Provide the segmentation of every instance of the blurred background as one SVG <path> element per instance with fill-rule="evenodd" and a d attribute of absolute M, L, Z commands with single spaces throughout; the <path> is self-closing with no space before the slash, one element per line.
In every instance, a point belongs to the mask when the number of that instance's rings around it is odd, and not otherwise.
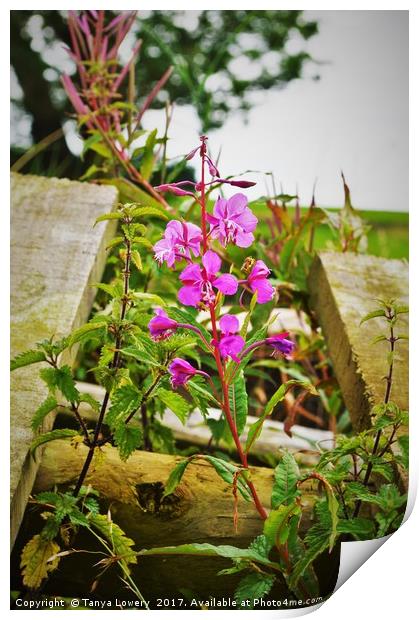
<path fill-rule="evenodd" d="M 121 51 L 121 62 L 127 62 L 138 37 L 144 41 L 136 68 L 137 95 L 139 100 L 172 64 L 174 72 L 144 117 L 144 127 L 164 130 L 166 101 L 175 104 L 166 154 L 173 158 L 189 151 L 196 143 L 200 132 L 208 134 L 213 155 L 218 158 L 224 175 L 240 173 L 250 168 L 259 184 L 248 193 L 251 198 L 273 193 L 272 180 L 277 191 L 300 195 L 301 204 L 309 205 L 315 183 L 317 204 L 331 208 L 343 205 L 342 170 L 351 189 L 353 206 L 362 209 L 373 228 L 369 250 L 387 256 L 407 256 L 408 188 L 408 11 L 141 11 Z M 20 172 L 72 178 L 81 177 L 86 165 L 79 158 L 82 149 L 71 107 L 60 83 L 61 72 L 75 73 L 75 67 L 65 48 L 69 44 L 65 11 L 11 11 L 11 163 L 15 163 L 30 147 L 47 138 L 52 144 L 27 162 Z"/>

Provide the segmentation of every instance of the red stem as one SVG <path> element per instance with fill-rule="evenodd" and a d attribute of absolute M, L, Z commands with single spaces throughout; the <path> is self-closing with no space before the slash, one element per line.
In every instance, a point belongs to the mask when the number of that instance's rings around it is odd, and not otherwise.
<path fill-rule="evenodd" d="M 223 409 L 243 468 L 248 469 L 247 456 L 243 450 L 238 433 L 236 424 L 233 418 L 230 407 L 229 399 L 228 386 L 224 376 L 224 370 L 218 346 L 218 336 L 215 311 L 215 307 L 212 303 L 208 305 L 210 311 L 213 339 L 215 344 L 213 353 L 216 363 L 219 376 L 221 383 L 224 403 L 223 404 Z M 205 137 L 201 137 L 202 144 L 200 152 L 201 160 L 201 224 L 203 239 L 203 253 L 207 251 L 208 244 L 207 237 L 206 210 L 205 185 L 205 160 L 206 148 Z M 267 513 L 260 500 L 255 487 L 251 481 L 245 480 L 251 493 L 255 506 L 263 520 L 267 519 Z"/>

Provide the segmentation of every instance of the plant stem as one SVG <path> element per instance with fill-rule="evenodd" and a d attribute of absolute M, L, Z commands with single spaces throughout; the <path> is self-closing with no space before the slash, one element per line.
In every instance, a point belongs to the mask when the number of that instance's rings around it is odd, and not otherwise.
<path fill-rule="evenodd" d="M 212 333 L 215 344 L 213 353 L 217 368 L 222 388 L 223 400 L 223 409 L 243 468 L 248 469 L 247 456 L 243 450 L 238 433 L 236 424 L 233 418 L 230 407 L 229 398 L 229 389 L 227 381 L 225 379 L 223 366 L 218 346 L 218 337 L 214 304 L 210 303 L 209 308 L 211 319 Z M 201 147 L 200 151 L 201 161 L 201 225 L 203 240 L 203 254 L 207 251 L 208 245 L 207 234 L 206 211 L 205 180 L 206 137 L 201 135 Z M 268 516 L 260 500 L 255 487 L 251 481 L 245 480 L 251 493 L 255 506 L 264 521 Z"/>
<path fill-rule="evenodd" d="M 104 397 L 101 408 L 95 428 L 93 438 L 90 443 L 89 450 L 84 464 L 73 492 L 73 496 L 77 497 L 83 484 L 88 472 L 97 446 L 110 396 L 109 390 L 107 390 Z M 128 305 L 129 282 L 131 254 L 131 243 L 125 236 L 126 255 L 125 253 L 124 269 L 122 273 L 124 285 L 124 295 L 122 296 L 120 318 L 121 323 L 124 320 Z M 117 369 L 120 362 L 120 355 L 119 350 L 121 346 L 122 337 L 121 332 L 121 327 L 120 325 L 115 338 L 115 352 L 112 360 L 109 365 L 109 369 Z"/>
<path fill-rule="evenodd" d="M 394 365 L 393 360 L 393 356 L 395 348 L 394 328 L 391 322 L 394 317 L 390 309 L 389 314 L 385 316 L 389 322 L 390 320 L 390 336 L 389 340 L 391 357 L 387 376 L 386 377 L 386 389 L 384 401 L 384 405 L 389 402 L 392 387 L 393 367 Z M 368 463 L 364 478 L 362 483 L 365 487 L 367 486 L 372 472 L 373 464 L 371 459 L 370 459 Z M 375 456 L 378 450 L 382 433 L 382 429 L 379 429 L 375 438 L 373 449 L 371 455 L 371 457 Z M 353 517 L 357 517 L 360 511 L 362 501 L 358 500 L 355 506 Z M 395 431 L 393 431 L 393 438 Z"/>

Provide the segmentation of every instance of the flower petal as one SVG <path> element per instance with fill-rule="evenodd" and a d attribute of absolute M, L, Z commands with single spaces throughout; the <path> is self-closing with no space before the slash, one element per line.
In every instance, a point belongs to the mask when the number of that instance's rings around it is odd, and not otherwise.
<path fill-rule="evenodd" d="M 236 316 L 228 314 L 225 314 L 219 321 L 220 330 L 224 334 L 236 334 L 239 330 L 239 322 Z"/>
<path fill-rule="evenodd" d="M 237 246 L 242 248 L 246 248 L 253 244 L 253 240 L 254 242 L 254 237 L 253 233 L 249 232 L 245 233 L 246 232 L 238 232 L 236 235 L 235 241 Z"/>
<path fill-rule="evenodd" d="M 220 270 L 221 266 L 221 258 L 214 252 L 209 250 L 203 255 L 202 262 L 206 270 L 208 277 L 215 275 Z"/>
<path fill-rule="evenodd" d="M 197 306 L 201 299 L 201 289 L 199 285 L 189 285 L 187 286 L 183 286 L 178 292 L 178 297 L 179 301 L 185 305 L 192 306 Z"/>
<path fill-rule="evenodd" d="M 238 282 L 236 278 L 230 274 L 223 274 L 217 278 L 213 281 L 213 285 L 217 288 L 223 293 L 227 295 L 233 295 L 237 292 L 238 286 Z"/>

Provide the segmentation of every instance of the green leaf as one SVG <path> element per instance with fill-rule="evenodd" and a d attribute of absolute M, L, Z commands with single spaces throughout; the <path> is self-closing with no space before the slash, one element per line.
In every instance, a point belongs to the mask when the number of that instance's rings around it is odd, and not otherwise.
<path fill-rule="evenodd" d="M 113 238 L 106 247 L 106 250 L 108 250 L 116 246 L 121 245 L 124 241 L 124 237 L 120 236 L 116 236 L 118 237 Z"/>
<path fill-rule="evenodd" d="M 142 400 L 142 394 L 133 384 L 127 384 L 119 387 L 111 394 L 111 405 L 107 412 L 105 420 L 108 425 L 114 430 L 120 423 L 124 421 L 129 414 L 140 407 Z"/>
<path fill-rule="evenodd" d="M 132 260 L 137 269 L 141 272 L 143 268 L 141 256 L 138 250 L 132 250 L 131 254 Z"/>
<path fill-rule="evenodd" d="M 150 206 L 144 206 L 137 208 L 132 212 L 132 216 L 138 218 L 145 218 L 154 217 L 160 219 L 167 220 L 168 216 L 162 209 Z"/>
<path fill-rule="evenodd" d="M 300 474 L 298 466 L 293 455 L 289 452 L 285 452 L 281 460 L 278 464 L 274 471 L 274 483 L 272 491 L 271 502 L 273 510 L 282 504 L 290 504 L 300 493 L 298 489 L 297 484 L 300 478 Z"/>
<path fill-rule="evenodd" d="M 159 387 L 155 393 L 155 396 L 159 398 L 179 419 L 184 425 L 186 421 L 191 407 L 189 404 L 183 397 L 176 393 L 166 389 Z"/>
<path fill-rule="evenodd" d="M 99 412 L 101 405 L 102 404 L 90 395 L 92 394 L 86 393 L 80 393 L 79 396 L 79 402 L 83 402 L 89 405 L 95 412 Z"/>
<path fill-rule="evenodd" d="M 255 599 L 262 599 L 271 589 L 275 581 L 275 575 L 257 572 L 252 572 L 241 579 L 234 595 L 235 599 L 240 606 L 246 601 L 250 603 L 244 607 L 247 609 L 253 609 Z"/>
<path fill-rule="evenodd" d="M 277 546 L 285 544 L 289 532 L 288 521 L 292 516 L 301 513 L 301 508 L 295 503 L 288 505 L 281 505 L 270 512 L 268 517 L 264 522 L 264 528 L 263 532 L 270 547 Z"/>
<path fill-rule="evenodd" d="M 290 577 L 289 582 L 291 589 L 297 588 L 299 580 L 316 558 L 319 555 L 328 548 L 330 539 L 330 533 L 329 529 L 320 523 L 316 523 L 307 533 L 305 539 L 309 544 L 304 554 L 294 566 L 293 571 Z"/>
<path fill-rule="evenodd" d="M 226 482 L 231 485 L 233 484 L 235 476 L 240 469 L 233 464 L 221 459 L 208 455 L 203 455 L 203 458 L 209 462 L 214 468 L 218 475 Z M 240 476 L 237 476 L 237 487 L 239 491 L 243 497 L 246 501 L 250 501 L 251 498 L 249 489 Z"/>
<path fill-rule="evenodd" d="M 131 357 L 144 364 L 153 366 L 158 367 L 160 366 L 160 362 L 152 357 L 148 352 L 141 348 L 137 348 L 136 346 L 130 346 L 122 349 L 120 351 L 121 354 L 127 357 Z"/>
<path fill-rule="evenodd" d="M 279 568 L 278 564 L 261 555 L 255 549 L 243 549 L 228 545 L 223 545 L 217 546 L 206 543 L 193 543 L 189 544 L 184 544 L 177 546 L 167 546 L 141 550 L 138 554 L 139 556 L 168 555 L 181 555 L 204 556 L 212 557 L 217 556 L 235 560 L 241 560 L 241 559 L 253 561 L 269 567 Z"/>
<path fill-rule="evenodd" d="M 378 317 L 385 317 L 386 313 L 384 309 L 378 309 L 376 310 L 371 312 L 365 315 L 360 322 L 360 325 L 369 320 Z"/>
<path fill-rule="evenodd" d="M 234 383 L 229 388 L 229 399 L 231 411 L 236 424 L 238 434 L 240 435 L 244 429 L 246 425 L 248 410 L 248 400 L 244 375 L 240 370 Z"/>
<path fill-rule="evenodd" d="M 144 154 L 141 163 L 140 168 L 141 174 L 145 180 L 149 180 L 153 169 L 155 159 L 153 150 L 156 143 L 157 129 L 155 129 L 149 133 L 146 141 Z"/>
<path fill-rule="evenodd" d="M 189 458 L 179 462 L 174 468 L 171 472 L 165 486 L 165 490 L 162 499 L 167 496 L 171 494 L 175 491 L 181 480 L 186 469 L 190 462 Z"/>
<path fill-rule="evenodd" d="M 361 540 L 370 540 L 375 538 L 375 530 L 374 523 L 369 519 L 361 517 L 356 517 L 349 519 L 341 519 L 338 524 L 337 529 L 338 533 L 340 534 L 344 533 L 353 535 L 356 539 Z"/>
<path fill-rule="evenodd" d="M 76 343 L 82 341 L 88 340 L 93 332 L 103 328 L 107 327 L 107 321 L 98 321 L 93 323 L 88 323 L 79 328 L 72 333 L 69 338 L 68 346 L 70 347 Z"/>
<path fill-rule="evenodd" d="M 126 461 L 131 454 L 138 448 L 140 447 L 142 439 L 142 430 L 139 426 L 134 426 L 123 423 L 117 425 L 113 435 L 115 443 L 118 448 L 121 460 Z"/>
<path fill-rule="evenodd" d="M 32 455 L 36 448 L 41 445 L 50 441 L 71 437 L 74 437 L 79 435 L 78 431 L 73 429 L 55 429 L 55 430 L 42 434 L 35 438 L 31 444 L 30 450 Z"/>
<path fill-rule="evenodd" d="M 57 407 L 57 402 L 55 398 L 50 395 L 46 399 L 38 408 L 35 413 L 32 419 L 31 426 L 32 430 L 35 431 L 40 427 L 45 417 L 52 411 Z"/>
<path fill-rule="evenodd" d="M 104 221 L 113 220 L 120 220 L 124 218 L 124 214 L 120 211 L 115 211 L 110 213 L 104 214 L 96 218 L 94 226 L 100 222 Z M 123 240 L 122 236 L 121 239 Z"/>
<path fill-rule="evenodd" d="M 126 565 L 137 563 L 137 555 L 132 548 L 135 544 L 133 540 L 126 536 L 122 529 L 107 516 L 99 514 L 91 514 L 89 517 L 89 521 L 93 529 L 97 530 L 105 539 L 111 543 L 114 554 L 123 560 Z"/>
<path fill-rule="evenodd" d="M 149 293 L 139 292 L 135 292 L 131 294 L 133 296 L 135 300 L 146 301 L 150 303 L 151 304 L 155 304 L 160 306 L 164 306 L 167 304 L 166 303 L 162 298 L 155 294 Z"/>
<path fill-rule="evenodd" d="M 27 350 L 29 351 L 22 352 L 11 361 L 11 371 L 25 366 L 47 360 L 43 351 L 37 350 Z"/>
<path fill-rule="evenodd" d="M 79 398 L 79 393 L 75 385 L 75 382 L 72 373 L 71 368 L 67 365 L 66 365 L 54 370 L 56 370 L 56 385 L 66 399 L 70 402 L 78 402 Z"/>
<path fill-rule="evenodd" d="M 339 503 L 335 496 L 332 486 L 328 483 L 325 487 L 328 508 L 330 513 L 331 521 L 331 528 L 329 540 L 329 551 L 331 552 L 333 548 L 337 535 L 337 528 L 339 519 L 338 517 Z"/>
<path fill-rule="evenodd" d="M 286 394 L 292 387 L 297 386 L 308 392 L 313 395 L 318 395 L 317 391 L 312 384 L 304 381 L 293 380 L 289 380 L 281 385 L 274 394 L 268 402 L 265 409 L 263 416 L 269 416 L 273 411 L 277 404 L 283 400 Z"/>

